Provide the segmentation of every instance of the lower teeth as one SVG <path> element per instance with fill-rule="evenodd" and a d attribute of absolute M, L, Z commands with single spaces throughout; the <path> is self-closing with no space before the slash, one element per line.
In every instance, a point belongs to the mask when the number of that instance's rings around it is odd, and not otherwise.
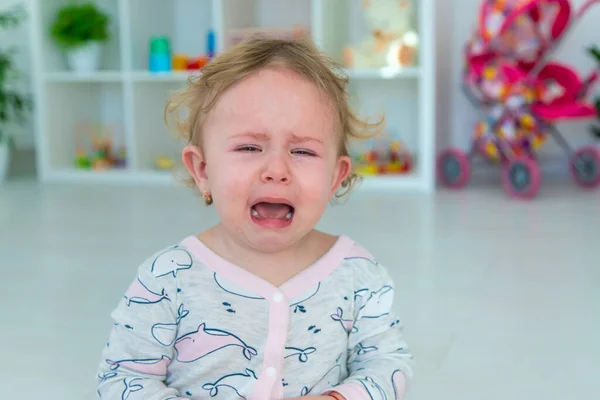
<path fill-rule="evenodd" d="M 259 219 L 259 215 L 258 212 L 254 209 L 251 210 L 251 215 L 254 217 L 258 217 Z M 289 212 L 285 217 L 284 219 L 286 220 L 290 220 L 292 218 L 293 214 L 292 212 Z"/>

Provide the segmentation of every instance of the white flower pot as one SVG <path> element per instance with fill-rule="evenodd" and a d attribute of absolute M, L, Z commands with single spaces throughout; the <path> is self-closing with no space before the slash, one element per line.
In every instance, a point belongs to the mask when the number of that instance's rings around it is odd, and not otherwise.
<path fill-rule="evenodd" d="M 85 45 L 67 51 L 66 57 L 69 68 L 74 72 L 87 73 L 96 71 L 100 68 L 100 64 L 103 46 L 102 43 L 92 42 Z"/>
<path fill-rule="evenodd" d="M 8 169 L 10 162 L 10 149 L 7 141 L 3 141 L 5 142 L 0 142 L 0 184 L 2 184 L 6 179 L 8 173 Z"/>

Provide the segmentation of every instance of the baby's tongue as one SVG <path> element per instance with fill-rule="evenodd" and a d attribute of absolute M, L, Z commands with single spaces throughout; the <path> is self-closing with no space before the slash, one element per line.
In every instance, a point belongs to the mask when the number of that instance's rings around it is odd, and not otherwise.
<path fill-rule="evenodd" d="M 284 204 L 262 203 L 257 203 L 253 208 L 258 214 L 259 218 L 264 219 L 286 219 L 286 217 L 291 210 L 290 206 Z"/>

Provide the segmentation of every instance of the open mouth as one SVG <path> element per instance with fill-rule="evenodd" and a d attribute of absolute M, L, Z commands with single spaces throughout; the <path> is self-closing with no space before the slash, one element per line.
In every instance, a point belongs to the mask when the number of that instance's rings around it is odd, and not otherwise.
<path fill-rule="evenodd" d="M 289 202 L 280 200 L 260 200 L 252 205 L 251 210 L 251 217 L 254 222 L 264 227 L 271 228 L 284 228 L 290 225 L 293 219 L 295 211 L 294 207 Z"/>

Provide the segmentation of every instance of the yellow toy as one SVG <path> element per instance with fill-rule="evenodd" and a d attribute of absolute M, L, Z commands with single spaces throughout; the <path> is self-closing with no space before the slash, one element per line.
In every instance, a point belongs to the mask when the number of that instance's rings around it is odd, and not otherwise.
<path fill-rule="evenodd" d="M 413 165 L 413 160 L 412 156 L 399 141 L 393 139 L 387 146 L 385 151 L 371 150 L 366 153 L 359 156 L 354 169 L 357 174 L 361 175 L 370 176 L 382 174 L 403 174 L 412 171 Z"/>
<path fill-rule="evenodd" d="M 163 170 L 169 170 L 173 169 L 174 165 L 174 161 L 170 158 L 166 156 L 158 156 L 155 160 L 155 165 L 158 169 Z"/>

